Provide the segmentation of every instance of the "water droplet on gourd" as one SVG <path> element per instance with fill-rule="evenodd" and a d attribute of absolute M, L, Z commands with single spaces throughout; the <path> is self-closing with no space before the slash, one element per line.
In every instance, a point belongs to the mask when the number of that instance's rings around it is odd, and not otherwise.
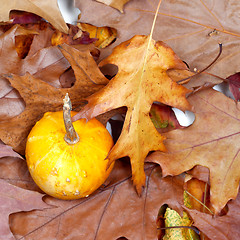
<path fill-rule="evenodd" d="M 67 177 L 66 182 L 70 182 L 70 179 L 68 178 Z"/>
<path fill-rule="evenodd" d="M 80 194 L 79 190 L 76 190 L 74 194 L 75 195 L 79 195 Z"/>
<path fill-rule="evenodd" d="M 83 171 L 83 177 L 86 178 L 87 176 L 87 172 L 85 171 Z"/>

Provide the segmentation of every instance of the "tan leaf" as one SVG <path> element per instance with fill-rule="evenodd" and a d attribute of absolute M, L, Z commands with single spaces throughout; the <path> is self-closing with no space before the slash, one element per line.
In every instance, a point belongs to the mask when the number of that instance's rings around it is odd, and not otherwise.
<path fill-rule="evenodd" d="M 210 174 L 211 198 L 211 202 L 217 213 L 225 206 L 229 199 L 233 199 L 237 196 L 240 177 L 239 171 L 240 157 L 240 137 L 239 125 L 240 115 L 240 104 L 236 103 L 219 92 L 210 89 L 199 92 L 188 98 L 189 102 L 194 106 L 196 113 L 196 119 L 194 124 L 187 128 L 179 130 L 175 130 L 165 134 L 168 153 L 156 152 L 149 156 L 148 161 L 159 163 L 163 170 L 164 175 L 176 175 L 192 168 L 196 165 L 201 165 L 209 168 Z"/>
<path fill-rule="evenodd" d="M 1 207 L 0 218 L 0 227 L 1 239 L 6 239 L 13 240 L 15 239 L 10 230 L 9 225 L 9 215 L 16 212 L 26 211 L 30 211 L 36 209 L 43 209 L 49 207 L 47 204 L 42 201 L 42 199 L 43 195 L 37 192 L 35 192 L 16 187 L 12 185 L 1 179 L 0 180 L 0 185 L 1 189 L 0 198 Z"/>
<path fill-rule="evenodd" d="M 157 41 L 161 40 L 168 44 L 177 54 L 181 59 L 187 62 L 191 70 L 195 69 L 200 70 L 207 66 L 218 53 L 219 50 L 218 45 L 219 42 L 223 44 L 223 52 L 220 59 L 208 71 L 211 73 L 216 74 L 224 78 L 239 71 L 239 63 L 240 53 L 239 49 L 240 41 L 240 29 L 236 26 L 240 25 L 240 19 L 238 14 L 240 10 L 240 1 L 234 0 L 221 0 L 221 4 L 216 4 L 211 0 L 203 0 L 205 1 L 194 0 L 188 1 L 184 0 L 176 0 L 172 1 L 162 1 L 152 38 Z M 81 11 L 81 21 L 89 23 L 99 27 L 102 26 L 108 26 L 117 29 L 118 33 L 116 41 L 107 48 L 102 50 L 101 58 L 108 56 L 114 47 L 136 35 L 142 34 L 147 36 L 150 32 L 154 16 L 159 0 L 132 0 L 124 7 L 124 15 L 114 9 L 105 7 L 104 5 L 95 1 L 84 1 L 76 0 L 76 5 Z M 195 80 L 190 81 L 191 85 L 201 85 L 207 82 L 222 82 L 215 78 L 198 76 Z M 98 14 L 91 14 L 96 11 Z"/>
<path fill-rule="evenodd" d="M 45 196 L 45 201 L 50 205 L 56 207 L 40 211 L 33 211 L 30 213 L 21 213 L 12 215 L 10 220 L 11 228 L 15 236 L 20 238 L 24 236 L 25 240 L 39 240 L 44 239 L 48 240 L 55 239 L 93 239 L 100 240 L 104 239 L 111 240 L 115 240 L 123 236 L 129 239 L 140 239 L 155 240 L 157 236 L 157 228 L 156 221 L 159 209 L 162 204 L 167 204 L 179 212 L 181 212 L 181 205 L 183 202 L 183 176 L 161 178 L 161 169 L 155 165 L 146 165 L 147 185 L 140 199 L 134 191 L 131 181 L 131 170 L 128 162 L 122 161 L 117 161 L 111 174 L 105 185 L 94 194 L 86 198 L 73 201 L 64 201 Z"/>
<path fill-rule="evenodd" d="M 68 28 L 63 18 L 59 9 L 57 0 L 47 0 L 49 1 L 34 0 L 36 1 L 30 0 L 8 1 L 0 0 L 1 7 L 0 10 L 0 21 L 8 22 L 9 20 L 9 14 L 11 10 L 18 10 L 25 11 L 33 13 L 42 17 L 52 24 L 55 28 L 61 31 L 61 32 L 68 33 Z"/>
<path fill-rule="evenodd" d="M 4 143 L 13 147 L 17 151 L 23 153 L 25 148 L 25 141 L 28 134 L 32 127 L 43 115 L 43 113 L 50 111 L 57 111 L 62 109 L 62 102 L 65 95 L 68 91 L 74 106 L 83 104 L 83 99 L 103 87 L 108 81 L 101 73 L 91 55 L 89 50 L 78 50 L 68 45 L 63 44 L 60 48 L 62 52 L 71 64 L 76 76 L 76 81 L 73 87 L 61 89 L 56 88 L 41 80 L 34 77 L 28 73 L 24 76 L 12 75 L 5 76 L 16 90 L 17 89 L 26 104 L 25 110 L 19 115 L 13 118 L 8 119 L 4 118 L 0 118 L 0 134 L 1 138 Z"/>
<path fill-rule="evenodd" d="M 118 9 L 122 14 L 123 12 L 123 7 L 126 3 L 130 1 L 131 0 L 97 0 L 97 1 L 105 4 L 112 7 Z"/>
<path fill-rule="evenodd" d="M 184 111 L 192 108 L 184 96 L 190 91 L 184 87 L 179 85 L 168 77 L 166 71 L 171 68 L 182 69 L 186 69 L 186 65 L 181 61 L 169 47 L 162 42 L 149 41 L 149 36 L 136 36 L 115 48 L 112 54 L 106 59 L 101 62 L 100 66 L 107 64 L 114 64 L 118 66 L 119 72 L 110 82 L 105 88 L 88 98 L 88 103 L 79 114 L 75 115 L 74 120 L 80 117 L 92 118 L 104 112 L 124 106 L 128 108 L 123 128 L 121 135 L 109 155 L 109 159 L 114 160 L 126 156 L 130 157 L 132 166 L 133 180 L 140 195 L 142 188 L 145 184 L 144 166 L 144 159 L 150 151 L 157 150 L 166 151 L 165 147 L 163 143 L 164 138 L 156 130 L 149 116 L 149 113 L 153 102 L 158 101 L 165 104 L 176 107 Z"/>

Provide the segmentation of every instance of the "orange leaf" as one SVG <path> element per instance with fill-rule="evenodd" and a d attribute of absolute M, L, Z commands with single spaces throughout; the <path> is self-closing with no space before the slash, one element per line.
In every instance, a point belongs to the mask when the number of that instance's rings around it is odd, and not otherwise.
<path fill-rule="evenodd" d="M 153 102 L 156 101 L 173 106 L 182 110 L 188 110 L 192 108 L 185 97 L 186 93 L 191 91 L 173 81 L 167 74 L 167 70 L 172 68 L 181 69 L 186 69 L 186 65 L 178 58 L 171 48 L 162 42 L 149 41 L 149 36 L 136 36 L 131 39 L 123 43 L 116 47 L 111 55 L 100 63 L 100 67 L 106 64 L 114 64 L 118 66 L 119 72 L 110 82 L 105 88 L 88 98 L 88 103 L 79 114 L 75 115 L 74 120 L 76 120 L 80 117 L 84 117 L 91 118 L 110 110 L 125 106 L 128 108 L 122 132 L 116 144 L 110 153 L 109 157 L 111 161 L 126 156 L 130 157 L 132 166 L 133 180 L 139 194 L 140 194 L 145 183 L 144 164 L 144 160 L 149 152 L 156 150 L 166 151 L 163 141 L 165 138 L 158 133 L 149 117 L 149 113 Z"/>

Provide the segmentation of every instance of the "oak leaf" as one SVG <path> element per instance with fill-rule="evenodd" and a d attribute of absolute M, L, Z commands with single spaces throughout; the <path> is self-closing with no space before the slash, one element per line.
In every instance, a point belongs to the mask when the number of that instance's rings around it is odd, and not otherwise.
<path fill-rule="evenodd" d="M 140 199 L 133 190 L 131 179 L 131 170 L 128 161 L 117 161 L 111 174 L 105 185 L 94 194 L 87 198 L 71 201 L 64 201 L 45 196 L 46 203 L 56 207 L 40 211 L 33 211 L 30 213 L 18 213 L 11 216 L 10 222 L 14 235 L 27 240 L 33 239 L 37 240 L 44 239 L 48 240 L 53 239 L 93 239 L 100 240 L 102 239 L 115 240 L 123 236 L 128 239 L 140 239 L 155 240 L 157 236 L 157 228 L 156 221 L 159 209 L 162 204 L 167 204 L 179 212 L 182 210 L 181 205 L 183 202 L 183 188 L 184 180 L 183 176 L 161 178 L 161 168 L 156 165 L 146 165 L 147 185 Z"/>
<path fill-rule="evenodd" d="M 5 156 L 17 157 L 22 158 L 21 155 L 20 155 L 17 153 L 13 151 L 12 147 L 5 145 L 0 139 L 0 158 L 7 157 Z"/>
<path fill-rule="evenodd" d="M 173 49 L 181 59 L 187 62 L 193 72 L 194 68 L 198 70 L 204 69 L 219 52 L 218 43 L 223 43 L 223 51 L 221 57 L 221 61 L 218 61 L 207 71 L 220 76 L 224 78 L 239 71 L 239 64 L 240 54 L 239 50 L 240 38 L 240 29 L 236 26 L 240 25 L 239 10 L 239 1 L 234 1 L 222 0 L 220 4 L 213 4 L 212 0 L 199 1 L 199 0 L 184 1 L 180 0 L 162 1 L 153 34 L 153 39 L 164 41 Z M 117 29 L 118 33 L 116 41 L 107 48 L 102 50 L 100 58 L 104 58 L 109 55 L 114 47 L 136 35 L 148 35 L 151 29 L 154 17 L 159 0 L 140 0 L 142 1 L 135 0 L 129 1 L 125 6 L 123 14 L 113 9 L 95 1 L 87 0 L 84 1 L 76 0 L 75 4 L 81 11 L 81 21 L 100 27 L 107 26 Z M 207 82 L 220 83 L 222 81 L 214 77 L 202 75 L 194 78 L 190 81 L 191 85 L 195 85 L 200 86 Z M 98 14 L 91 14 L 96 11 Z"/>
<path fill-rule="evenodd" d="M 210 174 L 210 183 L 211 203 L 218 214 L 228 201 L 237 197 L 240 175 L 239 171 L 240 157 L 239 151 L 240 135 L 239 125 L 240 115 L 240 104 L 220 93 L 212 89 L 208 89 L 197 93 L 188 98 L 189 102 L 194 106 L 195 110 L 196 119 L 194 124 L 187 128 L 175 130 L 164 134 L 167 139 L 165 143 L 169 153 L 156 152 L 150 155 L 147 160 L 153 162 L 160 164 L 163 170 L 163 175 L 176 175 L 193 168 L 194 166 L 199 165 L 209 168 Z"/>
<path fill-rule="evenodd" d="M 117 142 L 111 151 L 108 157 L 111 162 L 119 158 L 126 156 L 130 156 L 133 176 L 133 181 L 136 186 L 137 192 L 140 194 L 145 183 L 144 166 L 144 159 L 150 151 L 158 150 L 165 151 L 165 147 L 163 143 L 164 138 L 158 133 L 149 116 L 149 113 L 153 102 L 156 101 L 178 108 L 184 111 L 192 108 L 185 97 L 189 90 L 173 81 L 167 74 L 167 69 L 186 69 L 186 65 L 177 57 L 173 50 L 162 42 L 157 42 L 150 40 L 148 36 L 136 36 L 131 39 L 123 43 L 116 47 L 111 55 L 100 63 L 100 67 L 106 64 L 114 64 L 118 66 L 119 71 L 115 77 L 111 80 L 107 86 L 87 99 L 88 103 L 73 119 L 76 120 L 81 117 L 86 117 L 89 119 L 108 111 L 124 106 L 128 108 L 122 132 Z"/>
<path fill-rule="evenodd" d="M 47 204 L 42 201 L 43 194 L 40 194 L 40 193 L 27 190 L 14 186 L 1 179 L 0 180 L 0 189 L 1 187 L 0 200 L 1 207 L 0 216 L 0 234 L 1 234 L 0 238 L 2 239 L 6 239 L 13 240 L 15 239 L 10 230 L 9 225 L 9 215 L 16 212 L 26 211 L 30 211 L 35 209 L 39 209 L 50 208 Z"/>
<path fill-rule="evenodd" d="M 194 210 L 186 209 L 192 218 L 194 222 L 194 225 L 210 239 L 213 240 L 232 240 L 239 239 L 240 233 L 239 225 L 240 219 L 239 210 L 240 212 L 240 195 L 239 193 L 235 201 L 231 200 L 228 204 L 228 209 L 229 209 L 227 214 L 222 216 L 215 216 L 214 219 L 211 215 Z"/>
<path fill-rule="evenodd" d="M 19 10 L 33 13 L 42 17 L 53 25 L 55 28 L 60 30 L 61 32 L 68 33 L 68 28 L 63 18 L 59 8 L 57 0 L 50 0 L 46 2 L 41 0 L 35 1 L 24 0 L 14 1 L 8 1 L 0 0 L 1 7 L 0 12 L 0 21 L 7 22 L 9 21 L 9 14 L 11 10 Z"/>
<path fill-rule="evenodd" d="M 37 27 L 27 29 L 19 25 L 8 26 L 11 27 L 0 36 L 0 44 L 1 48 L 0 57 L 1 64 L 0 69 L 0 118 L 8 118 L 13 117 L 19 114 L 24 110 L 25 106 L 24 102 L 18 92 L 10 86 L 9 82 L 2 76 L 5 74 L 14 73 L 12 74 L 24 75 L 27 71 L 36 77 L 41 79 L 56 87 L 60 87 L 59 78 L 70 66 L 69 62 L 65 58 L 57 47 L 52 47 L 47 43 L 49 35 L 53 33 L 50 29 L 49 24 L 37 24 L 37 26 L 42 29 L 40 31 Z M 27 36 L 31 36 L 34 34 L 33 40 L 28 55 L 23 59 L 20 58 L 16 48 L 16 41 L 17 37 Z"/>
<path fill-rule="evenodd" d="M 5 118 L 0 118 L 0 133 L 1 139 L 4 143 L 13 147 L 17 151 L 23 153 L 25 146 L 25 141 L 29 132 L 35 123 L 42 117 L 45 112 L 52 111 L 57 111 L 62 109 L 62 102 L 65 95 L 68 92 L 71 98 L 73 106 L 83 104 L 83 99 L 95 92 L 104 86 L 108 81 L 103 75 L 97 67 L 97 65 L 91 55 L 89 50 L 78 50 L 68 45 L 65 44 L 59 47 L 63 54 L 69 61 L 75 73 L 76 81 L 73 87 L 61 89 L 62 88 L 56 88 L 28 73 L 23 76 L 20 76 L 12 74 L 5 76 L 11 84 L 20 94 L 26 103 L 26 107 L 23 112 L 15 117 L 9 119 Z"/>

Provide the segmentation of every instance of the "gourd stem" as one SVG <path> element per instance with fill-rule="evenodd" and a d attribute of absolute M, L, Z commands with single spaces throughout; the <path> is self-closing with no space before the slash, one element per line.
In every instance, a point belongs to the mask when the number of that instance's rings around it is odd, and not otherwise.
<path fill-rule="evenodd" d="M 69 144 L 76 144 L 79 140 L 79 136 L 75 130 L 72 123 L 71 116 L 72 105 L 68 93 L 66 93 L 65 97 L 63 100 L 63 116 L 66 132 L 66 136 L 65 134 L 64 140 Z"/>

